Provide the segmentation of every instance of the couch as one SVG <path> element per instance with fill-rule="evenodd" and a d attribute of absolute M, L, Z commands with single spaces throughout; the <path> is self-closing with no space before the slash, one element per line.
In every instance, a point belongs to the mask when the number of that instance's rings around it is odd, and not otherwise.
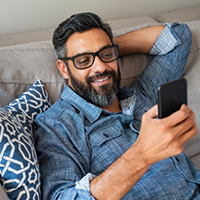
<path fill-rule="evenodd" d="M 0 168 L 1 174 L 0 195 L 0 199 L 4 200 L 8 198 L 15 199 L 28 199 L 29 196 L 39 200 L 40 187 L 39 182 L 40 176 L 38 168 L 37 158 L 34 147 L 34 143 L 32 136 L 35 127 L 34 120 L 37 114 L 43 112 L 51 106 L 59 97 L 66 83 L 59 72 L 56 67 L 56 60 L 51 40 L 54 29 L 11 35 L 0 36 L 0 127 Z M 194 7 L 158 15 L 155 19 L 147 17 L 132 18 L 108 21 L 112 28 L 115 35 L 119 35 L 144 27 L 167 22 L 174 22 L 187 23 L 191 30 L 192 34 L 192 43 L 189 55 L 183 75 L 186 79 L 188 84 L 188 106 L 193 109 L 196 115 L 196 122 L 200 131 L 200 77 L 200 7 Z M 122 75 L 121 87 L 133 84 L 141 73 L 151 58 L 151 55 L 135 54 L 119 58 L 119 64 Z M 187 143 L 184 151 L 193 161 L 200 171 L 200 133 Z"/>

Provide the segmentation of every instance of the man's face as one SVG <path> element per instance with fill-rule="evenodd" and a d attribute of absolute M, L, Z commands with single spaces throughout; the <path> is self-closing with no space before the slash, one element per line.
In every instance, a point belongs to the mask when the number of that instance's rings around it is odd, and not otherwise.
<path fill-rule="evenodd" d="M 90 102 L 100 107 L 105 107 L 112 104 L 116 98 L 117 93 L 119 88 L 119 76 L 118 65 L 116 60 L 108 63 L 105 63 L 100 60 L 98 56 L 96 56 L 93 65 L 89 68 L 80 70 L 76 68 L 71 60 L 68 60 L 68 65 L 69 69 L 67 70 L 68 76 L 68 83 L 71 88 L 78 94 L 83 97 L 86 101 Z M 79 54 L 86 53 L 91 53 L 96 52 L 105 47 L 112 44 L 107 34 L 101 29 L 92 29 L 83 33 L 74 33 L 68 40 L 66 46 L 68 52 L 67 57 L 71 57 Z"/>

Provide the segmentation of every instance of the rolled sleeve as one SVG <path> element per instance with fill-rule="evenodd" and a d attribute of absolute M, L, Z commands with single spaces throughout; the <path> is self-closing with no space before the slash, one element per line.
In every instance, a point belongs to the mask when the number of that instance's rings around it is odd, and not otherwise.
<path fill-rule="evenodd" d="M 180 39 L 178 38 L 174 32 L 173 28 L 178 25 L 180 24 L 176 22 L 171 24 L 167 23 L 164 25 L 166 25 L 164 29 L 154 44 L 152 48 L 149 53 L 149 54 L 154 55 L 164 55 L 168 53 L 173 50 L 176 46 L 180 45 L 181 43 Z"/>
<path fill-rule="evenodd" d="M 95 177 L 96 179 L 96 176 L 90 173 L 88 173 L 88 174 L 81 179 L 81 180 L 76 182 L 76 184 L 75 188 L 81 190 L 86 190 L 90 192 L 90 181 L 92 181 Z"/>
<path fill-rule="evenodd" d="M 95 200 L 95 198 L 91 195 L 90 190 L 90 181 L 94 179 L 96 176 L 90 173 L 88 173 L 81 179 L 75 183 L 75 187 L 67 188 L 58 192 L 59 194 L 58 196 L 56 192 L 54 197 L 52 199 L 65 200 L 71 199 L 82 200 Z"/>
<path fill-rule="evenodd" d="M 54 193 L 57 194 L 51 197 L 51 200 L 56 200 L 54 199 L 59 200 L 95 200 L 95 198 L 91 196 L 90 192 L 85 190 L 74 189 L 76 188 L 74 187 L 65 189 L 64 190 L 59 192 L 60 193 Z"/>

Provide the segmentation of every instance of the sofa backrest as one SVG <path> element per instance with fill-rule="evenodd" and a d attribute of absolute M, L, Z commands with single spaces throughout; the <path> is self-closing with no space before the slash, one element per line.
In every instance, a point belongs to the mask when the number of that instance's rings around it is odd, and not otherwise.
<path fill-rule="evenodd" d="M 34 33 L 21 34 L 10 36 L 4 36 L 0 37 L 0 44 L 3 44 L 0 48 L 0 108 L 6 105 L 19 96 L 23 92 L 25 91 L 38 79 L 42 80 L 43 83 L 48 92 L 52 102 L 53 103 L 58 100 L 62 91 L 66 84 L 66 81 L 64 80 L 56 66 L 56 59 L 51 40 L 42 41 L 40 40 L 44 40 L 44 33 L 46 33 L 48 39 L 53 32 L 53 30 L 49 30 L 47 31 L 35 32 L 36 36 Z M 128 66 L 122 69 L 122 86 L 133 83 L 137 78 L 138 74 L 144 69 L 140 66 L 144 66 L 148 61 L 148 56 L 142 55 L 133 55 L 135 56 L 124 57 L 119 60 L 120 65 Z M 148 17 L 142 18 L 136 18 L 113 21 L 109 21 L 113 28 L 115 35 L 125 34 L 124 33 L 147 26 L 150 24 L 156 23 L 156 21 Z M 134 60 L 134 66 L 128 70 L 130 63 L 132 66 L 132 60 Z M 26 43 L 28 40 L 33 42 Z M 8 46 L 4 46 L 7 42 Z M 23 44 L 17 44 L 21 42 Z M 36 39 L 40 41 L 35 41 Z"/>

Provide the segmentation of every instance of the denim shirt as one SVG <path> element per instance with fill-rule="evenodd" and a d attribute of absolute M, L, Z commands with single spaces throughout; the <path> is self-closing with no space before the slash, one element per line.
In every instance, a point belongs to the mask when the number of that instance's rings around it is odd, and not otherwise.
<path fill-rule="evenodd" d="M 160 84 L 180 78 L 182 75 L 189 52 L 191 43 L 191 34 L 189 28 L 184 24 L 173 23 L 167 25 L 151 49 L 150 53 L 155 55 L 148 64 L 139 78 L 138 82 L 131 87 L 121 89 L 119 95 L 120 104 L 123 112 L 113 113 L 103 110 L 96 106 L 86 101 L 74 92 L 70 87 L 66 86 L 59 100 L 48 110 L 44 113 L 37 115 L 36 122 L 38 125 L 38 129 L 34 136 L 41 171 L 42 191 L 43 199 L 66 199 L 70 200 L 77 199 L 94 199 L 90 192 L 90 181 L 103 172 L 131 146 L 137 139 L 139 133 L 142 115 L 153 106 L 157 103 L 157 89 Z M 184 153 L 161 161 L 152 165 L 142 177 L 122 199 L 155 199 L 159 200 L 163 199 L 172 200 L 200 199 L 199 189 L 200 179 L 200 174 L 190 159 Z"/>

